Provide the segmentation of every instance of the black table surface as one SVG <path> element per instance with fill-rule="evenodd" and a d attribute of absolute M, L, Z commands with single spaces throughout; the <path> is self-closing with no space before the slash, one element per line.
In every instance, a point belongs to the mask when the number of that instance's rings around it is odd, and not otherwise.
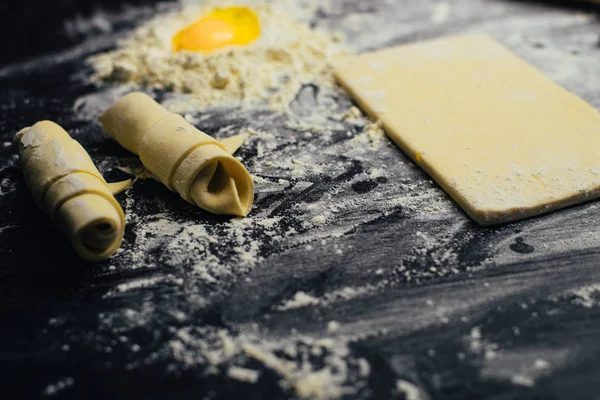
<path fill-rule="evenodd" d="M 128 177 L 121 165 L 138 166 L 136 158 L 105 137 L 93 114 L 106 104 L 97 94 L 111 87 L 91 84 L 87 56 L 114 48 L 117 39 L 170 4 L 99 2 L 9 0 L 0 5 L 0 319 L 0 398 L 236 398 L 271 399 L 301 397 L 297 384 L 304 363 L 313 372 L 336 363 L 335 372 L 343 370 L 345 393 L 330 393 L 320 398 L 497 399 L 600 399 L 600 207 L 596 200 L 548 215 L 492 228 L 477 227 L 422 171 L 386 139 L 370 142 L 362 125 L 326 120 L 324 131 L 311 131 L 290 123 L 290 117 L 259 109 L 242 110 L 214 109 L 196 116 L 198 127 L 215 136 L 249 127 L 269 134 L 251 139 L 238 155 L 257 178 L 255 208 L 246 221 L 233 221 L 193 208 L 154 180 L 139 179 L 131 190 L 117 196 L 129 217 L 122 251 L 108 261 L 92 265 L 78 259 L 61 233 L 55 230 L 34 204 L 24 183 L 11 137 L 21 128 L 44 118 L 58 122 L 86 147 L 101 171 L 110 181 Z M 409 1 L 377 1 L 337 0 L 316 9 L 313 24 L 323 29 L 343 30 L 360 51 L 466 32 L 488 32 L 557 82 L 600 109 L 600 27 L 598 7 L 574 2 L 527 2 L 503 0 Z M 351 102 L 341 91 L 326 95 L 308 84 L 291 107 L 300 121 L 311 113 L 349 108 Z M 247 349 L 252 345 L 297 365 L 291 375 Z M 233 365 L 259 371 L 260 377 L 254 385 L 227 375 Z M 283 159 L 298 160 L 302 173 L 281 165 Z M 103 14 L 111 25 L 86 23 Z M 356 25 L 358 14 L 369 23 Z M 224 336 L 234 348 L 229 355 Z M 211 348 L 221 359 L 210 359 Z"/>

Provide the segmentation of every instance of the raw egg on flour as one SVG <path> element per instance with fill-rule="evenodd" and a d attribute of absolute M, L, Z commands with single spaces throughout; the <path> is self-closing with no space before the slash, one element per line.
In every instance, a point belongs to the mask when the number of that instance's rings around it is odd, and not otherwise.
<path fill-rule="evenodd" d="M 173 39 L 173 48 L 175 52 L 182 50 L 208 52 L 231 45 L 248 45 L 257 39 L 260 35 L 260 25 L 258 16 L 251 10 L 246 7 L 229 7 L 227 8 L 218 8 L 214 10 L 209 14 L 185 28 L 176 34 Z"/>

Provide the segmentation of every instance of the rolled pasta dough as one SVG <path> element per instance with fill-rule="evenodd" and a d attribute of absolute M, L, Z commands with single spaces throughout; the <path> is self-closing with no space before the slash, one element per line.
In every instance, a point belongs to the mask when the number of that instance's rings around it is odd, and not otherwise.
<path fill-rule="evenodd" d="M 168 111 L 144 93 L 131 93 L 118 100 L 101 115 L 99 119 L 105 131 L 125 148 L 139 156 L 144 166 L 171 190 L 176 192 L 185 200 L 215 214 L 245 216 L 251 211 L 254 195 L 253 181 L 246 168 L 235 158 L 231 155 L 244 141 L 239 137 L 233 137 L 221 143 L 188 123 L 183 117 Z"/>
<path fill-rule="evenodd" d="M 88 261 L 98 261 L 106 259 L 116 252 L 123 238 L 125 223 L 124 215 L 121 207 L 113 196 L 113 191 L 122 191 L 129 185 L 130 181 L 114 184 L 111 190 L 83 147 L 68 134 L 62 127 L 51 121 L 42 121 L 17 133 L 15 140 L 18 146 L 20 159 L 26 182 L 36 203 L 66 235 L 79 255 Z"/>

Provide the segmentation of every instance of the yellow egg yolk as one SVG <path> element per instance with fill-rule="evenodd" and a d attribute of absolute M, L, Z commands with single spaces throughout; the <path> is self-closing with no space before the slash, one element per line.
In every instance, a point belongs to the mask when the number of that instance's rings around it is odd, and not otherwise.
<path fill-rule="evenodd" d="M 180 31 L 173 37 L 173 50 L 177 52 L 182 50 L 208 52 L 231 45 L 246 45 L 251 43 L 260 37 L 260 25 L 258 17 L 253 11 L 246 7 L 229 7 L 227 8 L 218 8 L 214 10 L 206 16 Z"/>

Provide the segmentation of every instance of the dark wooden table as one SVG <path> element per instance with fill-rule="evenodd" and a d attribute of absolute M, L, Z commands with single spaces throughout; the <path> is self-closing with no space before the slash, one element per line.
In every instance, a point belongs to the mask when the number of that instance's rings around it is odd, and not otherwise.
<path fill-rule="evenodd" d="M 112 100 L 110 85 L 98 87 L 87 82 L 91 71 L 84 61 L 89 55 L 113 48 L 116 40 L 160 8 L 140 1 L 126 12 L 118 2 L 94 3 L 11 1 L 2 5 L 0 90 L 0 389 L 3 398 L 57 398 L 262 399 L 289 398 L 302 394 L 302 376 L 328 370 L 334 377 L 322 398 L 497 399 L 600 399 L 600 203 L 592 202 L 534 219 L 492 228 L 477 227 L 432 181 L 384 138 L 369 138 L 362 124 L 331 120 L 316 132 L 291 124 L 291 117 L 260 110 L 213 110 L 195 116 L 198 127 L 221 138 L 248 127 L 258 131 L 238 155 L 257 178 L 255 209 L 246 221 L 213 216 L 187 204 L 154 180 L 137 180 L 133 188 L 118 197 L 129 218 L 122 252 L 106 262 L 92 265 L 78 260 L 65 240 L 35 206 L 25 186 L 11 140 L 17 130 L 45 118 L 58 122 L 86 147 L 107 179 L 120 179 L 139 164 L 133 156 L 105 137 L 93 117 Z M 349 42 L 361 51 L 465 32 L 488 32 L 560 84 L 600 108 L 600 28 L 598 7 L 564 3 L 497 0 L 415 1 L 339 1 L 318 10 L 312 22 L 318 27 L 345 31 Z M 327 93 L 307 85 L 291 107 L 301 122 L 321 113 L 345 110 L 352 104 L 341 92 Z M 260 373 L 257 383 L 247 383 L 235 366 Z M 92 20 L 95 11 L 108 19 L 110 26 L 79 23 Z"/>

